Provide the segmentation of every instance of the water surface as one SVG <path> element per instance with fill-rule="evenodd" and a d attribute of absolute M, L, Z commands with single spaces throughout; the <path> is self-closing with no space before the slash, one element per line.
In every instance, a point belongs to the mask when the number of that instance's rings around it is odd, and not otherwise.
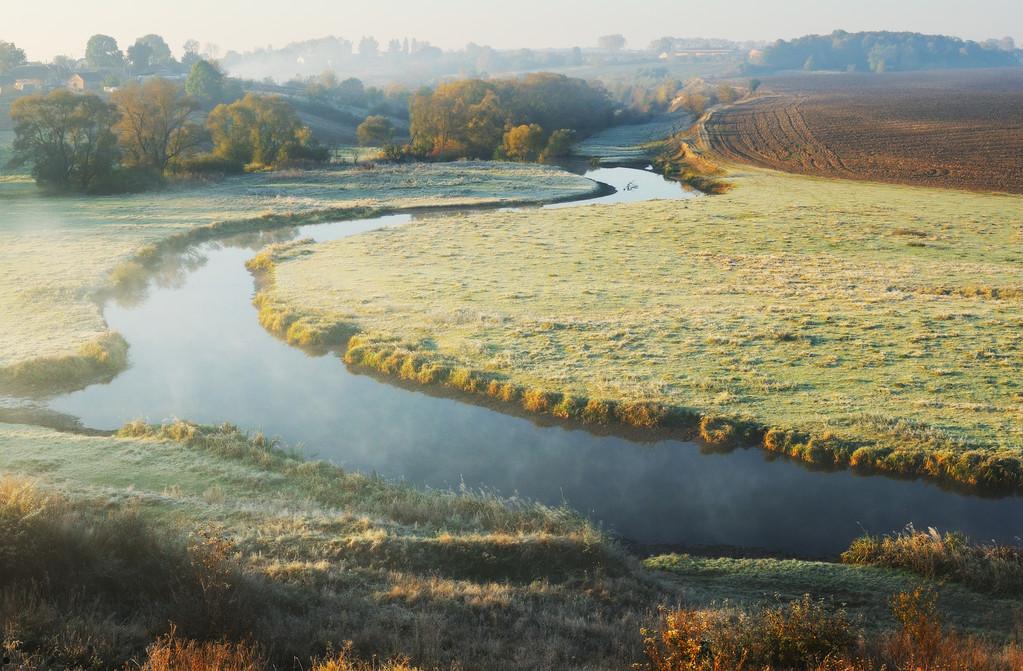
<path fill-rule="evenodd" d="M 307 455 L 325 458 L 351 469 L 409 481 L 419 486 L 484 488 L 554 504 L 566 503 L 629 539 L 648 544 L 741 546 L 808 555 L 835 554 L 863 531 L 888 532 L 908 524 L 963 530 L 978 539 L 1016 540 L 1023 518 L 1023 498 L 985 499 L 947 492 L 932 484 L 859 476 L 849 472 L 816 472 L 758 450 L 741 450 L 726 454 L 703 454 L 695 444 L 669 440 L 642 443 L 536 422 L 467 403 L 394 386 L 348 370 L 335 354 L 314 358 L 270 336 L 257 322 L 252 278 L 243 265 L 267 239 L 256 235 L 197 246 L 166 280 L 132 305 L 107 304 L 104 317 L 131 345 L 131 367 L 112 381 L 52 400 L 51 408 L 78 416 L 91 428 L 115 428 L 136 417 L 155 423 L 179 417 L 205 423 L 230 422 L 302 445 Z M 692 197 L 678 185 L 646 171 L 614 167 L 586 173 L 619 189 L 614 195 L 556 206 L 580 206 L 658 198 Z M 286 234 L 323 241 L 410 221 L 411 214 L 301 227 Z"/>

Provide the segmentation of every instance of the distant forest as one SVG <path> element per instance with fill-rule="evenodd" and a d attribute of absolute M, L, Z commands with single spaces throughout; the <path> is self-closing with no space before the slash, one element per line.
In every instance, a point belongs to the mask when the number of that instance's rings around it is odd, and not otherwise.
<path fill-rule="evenodd" d="M 1023 52 L 1017 49 L 1011 38 L 980 43 L 952 37 L 903 32 L 866 32 L 852 33 L 837 31 L 828 36 L 811 35 L 789 41 L 779 40 L 766 48 L 751 54 L 748 69 L 752 71 L 804 70 L 853 71 L 869 71 L 873 72 L 1017 66 L 1023 63 Z"/>

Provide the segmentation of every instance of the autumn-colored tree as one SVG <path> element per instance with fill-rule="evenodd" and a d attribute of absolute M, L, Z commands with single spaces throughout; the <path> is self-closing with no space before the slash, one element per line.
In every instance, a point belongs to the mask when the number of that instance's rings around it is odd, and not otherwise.
<path fill-rule="evenodd" d="M 93 95 L 75 95 L 65 90 L 57 90 L 45 96 L 39 95 L 22 98 L 14 102 L 11 113 L 15 132 L 12 166 L 29 165 L 38 184 L 46 188 L 61 191 L 92 191 L 100 187 L 113 171 L 118 155 L 117 141 L 112 129 L 118 118 L 118 109 Z"/>
<path fill-rule="evenodd" d="M 280 97 L 249 94 L 242 99 L 230 104 L 220 104 L 208 115 L 207 126 L 214 141 L 214 154 L 222 158 L 246 164 L 273 166 L 292 160 L 326 160 L 327 152 L 315 144 L 310 131 L 300 120 L 294 109 Z"/>
<path fill-rule="evenodd" d="M 541 73 L 528 75 L 520 79 L 496 80 L 469 79 L 441 84 L 434 90 L 421 90 L 413 99 L 410 108 L 410 127 L 413 153 L 443 159 L 462 157 L 489 158 L 503 151 L 504 131 L 509 127 L 536 125 L 545 128 L 568 129 L 587 134 L 604 128 L 613 121 L 613 106 L 606 91 L 598 85 L 556 74 Z M 535 158 L 543 148 L 542 137 L 539 149 L 531 155 Z"/>
<path fill-rule="evenodd" d="M 503 152 L 510 159 L 520 161 L 535 161 L 543 148 L 543 128 L 536 124 L 524 124 L 510 128 L 504 135 L 503 142 Z"/>
<path fill-rule="evenodd" d="M 165 79 L 155 78 L 141 84 L 133 83 L 114 92 L 112 98 L 122 116 L 115 127 L 128 165 L 146 168 L 161 175 L 171 162 L 184 158 L 195 151 L 202 138 L 201 127 L 191 119 L 197 107 L 194 100 L 184 92 L 180 86 Z"/>
<path fill-rule="evenodd" d="M 393 138 L 395 131 L 394 127 L 391 121 L 386 117 L 378 115 L 373 115 L 367 117 L 356 129 L 358 143 L 363 146 L 382 146 L 390 143 Z"/>

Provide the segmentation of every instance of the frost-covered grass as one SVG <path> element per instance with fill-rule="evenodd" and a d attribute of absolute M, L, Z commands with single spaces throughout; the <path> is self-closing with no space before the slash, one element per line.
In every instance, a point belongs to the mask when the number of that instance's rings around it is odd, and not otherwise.
<path fill-rule="evenodd" d="M 349 639 L 361 656 L 407 654 L 426 668 L 571 669 L 625 668 L 638 655 L 638 629 L 660 593 L 635 564 L 574 513 L 479 494 L 424 491 L 296 458 L 261 436 L 246 437 L 229 428 L 204 428 L 181 422 L 160 428 L 131 424 L 115 437 L 73 436 L 36 428 L 0 424 L 0 475 L 17 477 L 33 491 L 57 494 L 73 509 L 114 516 L 128 512 L 156 530 L 157 548 L 138 546 L 147 534 L 116 536 L 101 532 L 72 545 L 113 545 L 118 555 L 147 557 L 153 584 L 164 579 L 160 547 L 178 554 L 176 537 L 189 536 L 216 553 L 214 564 L 212 593 L 194 602 L 195 630 L 206 615 L 230 618 L 205 635 L 252 638 L 269 648 L 281 668 L 290 668 L 294 655 L 305 660 Z M 25 580 L 6 573 L 0 579 L 6 597 L 0 607 L 6 635 L 31 644 L 87 639 L 103 661 L 94 668 L 121 668 L 123 650 L 139 649 L 167 629 L 170 614 L 183 629 L 188 610 L 156 590 L 139 604 L 127 603 L 98 580 L 75 585 L 75 595 L 35 594 Z M 31 554 L 32 543 L 47 540 L 32 522 L 50 511 L 9 511 L 0 479 L 0 522 L 8 539 L 0 564 Z M 52 560 L 73 570 L 94 556 L 83 552 Z M 148 588 L 146 577 L 118 566 L 111 555 L 107 575 L 130 575 Z"/>
<path fill-rule="evenodd" d="M 712 198 L 547 211 L 495 212 L 419 220 L 410 225 L 282 253 L 271 266 L 275 283 L 260 299 L 267 325 L 308 322 L 323 332 L 337 324 L 361 334 L 349 344 L 349 359 L 409 379 L 440 382 L 518 403 L 528 409 L 590 421 L 689 427 L 714 443 L 754 442 L 815 464 L 869 468 L 902 475 L 926 475 L 970 486 L 1017 487 L 1023 472 L 1023 198 L 822 180 L 747 169 L 733 174 L 735 192 Z"/>
<path fill-rule="evenodd" d="M 39 428 L 0 424 L 0 523 L 6 538 L 0 557 L 0 611 L 6 642 L 19 641 L 21 651 L 55 655 L 58 667 L 89 659 L 88 668 L 117 668 L 175 623 L 181 636 L 252 641 L 263 645 L 282 669 L 350 639 L 360 657 L 406 655 L 423 668 L 504 669 L 622 669 L 640 658 L 640 628 L 656 623 L 658 605 L 729 609 L 774 606 L 810 594 L 875 629 L 892 625 L 885 603 L 891 594 L 929 584 L 925 578 L 891 569 L 796 560 L 705 558 L 669 554 L 637 563 L 573 512 L 464 492 L 425 491 L 301 459 L 261 435 L 244 436 L 231 427 L 201 427 L 181 421 L 158 427 L 133 422 L 110 437 L 62 434 Z M 947 623 L 1001 637 L 1011 633 L 1019 601 L 976 593 L 959 584 L 936 585 Z"/>
<path fill-rule="evenodd" d="M 0 311 L 4 316 L 0 332 L 0 379 L 10 366 L 42 358 L 57 362 L 78 355 L 82 348 L 106 335 L 106 326 L 92 295 L 108 282 L 111 271 L 143 247 L 203 225 L 268 215 L 296 215 L 296 222 L 319 211 L 364 206 L 392 208 L 549 200 L 587 194 L 596 186 L 588 180 L 547 167 L 492 163 L 454 163 L 379 166 L 373 169 L 354 168 L 318 171 L 292 171 L 244 176 L 209 185 L 173 188 L 157 193 L 110 197 L 45 197 L 25 177 L 0 181 Z"/>
<path fill-rule="evenodd" d="M 660 114 L 644 123 L 615 126 L 585 139 L 573 147 L 573 153 L 580 156 L 598 158 L 607 163 L 625 163 L 650 159 L 660 150 L 659 142 L 684 130 L 692 124 L 692 117 L 685 112 Z"/>

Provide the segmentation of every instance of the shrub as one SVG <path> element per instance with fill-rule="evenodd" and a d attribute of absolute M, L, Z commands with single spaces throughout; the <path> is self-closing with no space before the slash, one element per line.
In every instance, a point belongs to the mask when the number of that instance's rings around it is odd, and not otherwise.
<path fill-rule="evenodd" d="M 853 541 L 849 549 L 840 556 L 844 563 L 874 565 L 908 570 L 931 579 L 945 578 L 964 583 L 978 590 L 994 594 L 1015 595 L 1023 594 L 1023 548 L 1011 546 L 972 544 L 963 534 L 952 532 L 943 534 L 932 528 L 923 533 L 908 526 L 903 532 L 886 536 L 863 536 Z"/>
<path fill-rule="evenodd" d="M 707 415 L 701 419 L 699 427 L 700 439 L 709 445 L 717 447 L 738 447 L 740 442 L 740 434 L 733 420 L 719 416 Z"/>
<path fill-rule="evenodd" d="M 244 163 L 240 161 L 227 157 L 210 154 L 202 154 L 176 162 L 172 167 L 174 172 L 184 174 L 207 175 L 238 175 L 244 172 Z"/>
<path fill-rule="evenodd" d="M 635 668 L 647 671 L 721 671 L 737 669 L 812 669 L 840 657 L 853 655 L 857 648 L 858 633 L 843 610 L 830 608 L 822 601 L 805 596 L 786 605 L 749 612 L 730 613 L 723 610 L 689 610 L 663 611 L 658 630 L 642 630 L 647 661 Z"/>

